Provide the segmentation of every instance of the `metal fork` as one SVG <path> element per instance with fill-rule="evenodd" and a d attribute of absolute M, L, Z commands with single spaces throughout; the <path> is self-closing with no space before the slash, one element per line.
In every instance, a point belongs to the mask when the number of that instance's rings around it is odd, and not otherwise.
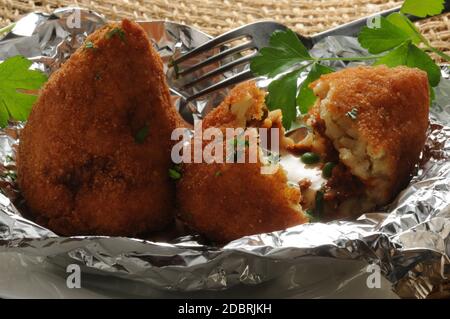
<path fill-rule="evenodd" d="M 207 42 L 172 61 L 171 65 L 178 69 L 176 72 L 177 77 L 185 77 L 196 71 L 214 63 L 219 63 L 219 67 L 200 76 L 184 84 L 180 89 L 187 89 L 201 82 L 224 73 L 238 66 L 249 62 L 257 53 L 260 49 L 269 45 L 269 40 L 272 33 L 278 30 L 286 30 L 286 26 L 275 22 L 263 21 L 249 24 L 228 32 Z M 250 70 L 245 70 L 233 76 L 212 85 L 186 98 L 187 101 L 191 101 L 208 94 L 216 90 L 224 88 L 231 85 L 239 83 L 254 76 Z M 248 41 L 226 49 L 199 62 L 185 69 L 180 68 L 180 64 L 186 61 L 238 39 L 245 37 L 249 40 Z M 233 55 L 241 53 L 246 50 L 255 50 L 255 53 L 240 57 L 227 63 L 221 63 L 224 59 Z"/>
<path fill-rule="evenodd" d="M 177 77 L 180 79 L 181 87 L 171 89 L 184 97 L 186 106 L 190 102 L 213 92 L 239 83 L 254 77 L 251 71 L 245 67 L 254 56 L 258 54 L 259 50 L 264 47 L 268 46 L 271 34 L 275 31 L 280 30 L 286 30 L 287 26 L 274 22 L 264 21 L 250 24 L 243 26 L 212 39 L 200 46 L 173 60 L 171 64 L 175 71 Z M 298 36 L 307 49 L 311 49 L 313 45 L 326 37 L 339 35 L 352 36 L 356 36 L 361 28 L 376 17 L 381 16 L 385 17 L 400 10 L 400 6 L 373 15 L 356 20 L 310 37 L 299 35 Z M 222 75 L 238 66 L 243 66 L 242 71 L 235 74 L 209 86 L 201 89 L 191 95 L 187 96 L 179 93 L 195 86 L 202 82 L 217 76 Z M 239 45 L 225 47 L 225 49 L 216 53 L 201 61 L 184 69 L 182 67 L 183 62 L 199 57 L 207 52 L 221 47 L 235 40 L 245 37 L 249 40 Z M 213 65 L 215 63 L 220 66 L 198 77 L 183 82 L 183 78 L 187 78 L 195 72 L 205 67 Z M 225 61 L 232 56 L 247 50 L 254 50 L 254 53 L 240 57 L 230 62 Z M 450 11 L 450 1 L 446 1 L 444 12 Z M 419 17 L 408 16 L 413 21 L 421 19 Z M 183 116 L 187 115 L 184 109 L 179 111 Z M 186 119 L 190 122 L 190 117 Z"/>

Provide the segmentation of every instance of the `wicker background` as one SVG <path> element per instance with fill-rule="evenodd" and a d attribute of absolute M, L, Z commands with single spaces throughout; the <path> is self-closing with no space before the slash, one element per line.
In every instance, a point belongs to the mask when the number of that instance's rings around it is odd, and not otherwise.
<path fill-rule="evenodd" d="M 219 34 L 227 30 L 256 20 L 269 19 L 281 22 L 301 33 L 309 35 L 349 21 L 400 5 L 404 1 L 396 0 L 141 0 L 137 1 L 129 0 L 82 0 L 78 1 L 54 0 L 31 1 L 25 0 L 0 0 L 0 27 L 5 26 L 29 11 L 39 11 L 50 12 L 57 7 L 70 6 L 78 6 L 91 9 L 103 14 L 109 19 L 115 20 L 125 17 L 136 19 L 166 19 L 195 26 L 204 31 L 213 35 Z M 433 45 L 450 52 L 450 13 L 417 23 Z"/>

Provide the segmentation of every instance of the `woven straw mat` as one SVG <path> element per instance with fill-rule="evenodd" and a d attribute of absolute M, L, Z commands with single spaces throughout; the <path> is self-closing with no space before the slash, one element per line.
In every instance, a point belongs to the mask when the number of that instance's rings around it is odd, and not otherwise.
<path fill-rule="evenodd" d="M 69 6 L 77 6 L 90 9 L 102 14 L 111 20 L 117 20 L 122 18 L 141 19 L 165 19 L 194 26 L 212 35 L 216 35 L 244 24 L 264 19 L 276 20 L 305 35 L 310 35 L 353 20 L 365 16 L 401 5 L 403 1 L 395 0 L 142 0 L 138 1 L 128 0 L 82 0 L 78 1 L 56 0 L 29 1 L 24 0 L 0 0 L 0 27 L 5 26 L 29 12 L 35 11 L 52 12 L 55 8 Z M 450 52 L 450 14 L 445 14 L 417 23 L 421 30 L 435 47 Z"/>

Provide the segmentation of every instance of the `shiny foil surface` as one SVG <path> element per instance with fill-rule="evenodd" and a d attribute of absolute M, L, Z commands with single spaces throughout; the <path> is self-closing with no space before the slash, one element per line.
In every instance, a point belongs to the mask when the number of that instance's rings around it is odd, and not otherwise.
<path fill-rule="evenodd" d="M 311 256 L 348 260 L 359 260 L 379 266 L 383 274 L 392 284 L 392 289 L 401 297 L 417 298 L 450 297 L 450 128 L 450 89 L 449 68 L 442 66 L 443 79 L 436 91 L 436 98 L 431 109 L 428 137 L 421 161 L 409 186 L 389 205 L 381 210 L 363 215 L 356 221 L 336 221 L 325 224 L 321 223 L 305 224 L 281 231 L 244 237 L 221 247 L 205 245 L 199 235 L 190 235 L 171 239 L 166 242 L 130 238 L 99 236 L 62 237 L 28 219 L 26 212 L 22 211 L 20 192 L 15 182 L 15 151 L 23 124 L 12 124 L 0 132 L 1 191 L 0 198 L 0 252 L 8 251 L 44 257 L 61 266 L 76 263 L 83 265 L 83 271 L 102 275 L 113 275 L 146 283 L 161 289 L 182 291 L 226 289 L 240 283 L 254 285 L 284 275 L 291 265 L 308 261 Z M 64 8 L 50 14 L 32 13 L 19 20 L 11 31 L 0 38 L 0 60 L 19 54 L 31 59 L 35 68 L 51 74 L 80 46 L 87 35 L 106 23 L 100 14 L 74 8 Z M 183 105 L 182 96 L 193 93 L 177 90 L 179 86 L 167 66 L 173 56 L 194 48 L 208 40 L 209 36 L 188 26 L 163 21 L 141 22 L 152 42 L 163 58 L 176 105 L 183 112 L 191 112 L 195 118 L 202 118 L 227 92 L 218 92 L 192 105 Z M 311 49 L 315 56 L 336 56 L 365 54 L 354 38 L 340 36 L 327 38 Z M 258 83 L 263 87 L 268 83 L 262 78 Z M 334 67 L 344 67 L 337 62 Z"/>

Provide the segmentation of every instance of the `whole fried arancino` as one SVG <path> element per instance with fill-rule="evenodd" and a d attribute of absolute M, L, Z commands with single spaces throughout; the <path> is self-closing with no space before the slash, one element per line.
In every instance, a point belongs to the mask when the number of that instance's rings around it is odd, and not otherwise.
<path fill-rule="evenodd" d="M 171 131 L 178 125 L 178 116 L 175 109 L 171 104 L 161 59 L 152 47 L 143 29 L 135 23 L 124 20 L 120 23 L 107 25 L 89 36 L 83 46 L 77 50 L 63 66 L 51 76 L 33 108 L 26 126 L 21 135 L 18 155 L 18 181 L 29 208 L 38 221 L 61 235 L 117 235 L 130 236 L 161 229 L 173 220 L 174 186 L 167 173 L 170 166 Z"/>

